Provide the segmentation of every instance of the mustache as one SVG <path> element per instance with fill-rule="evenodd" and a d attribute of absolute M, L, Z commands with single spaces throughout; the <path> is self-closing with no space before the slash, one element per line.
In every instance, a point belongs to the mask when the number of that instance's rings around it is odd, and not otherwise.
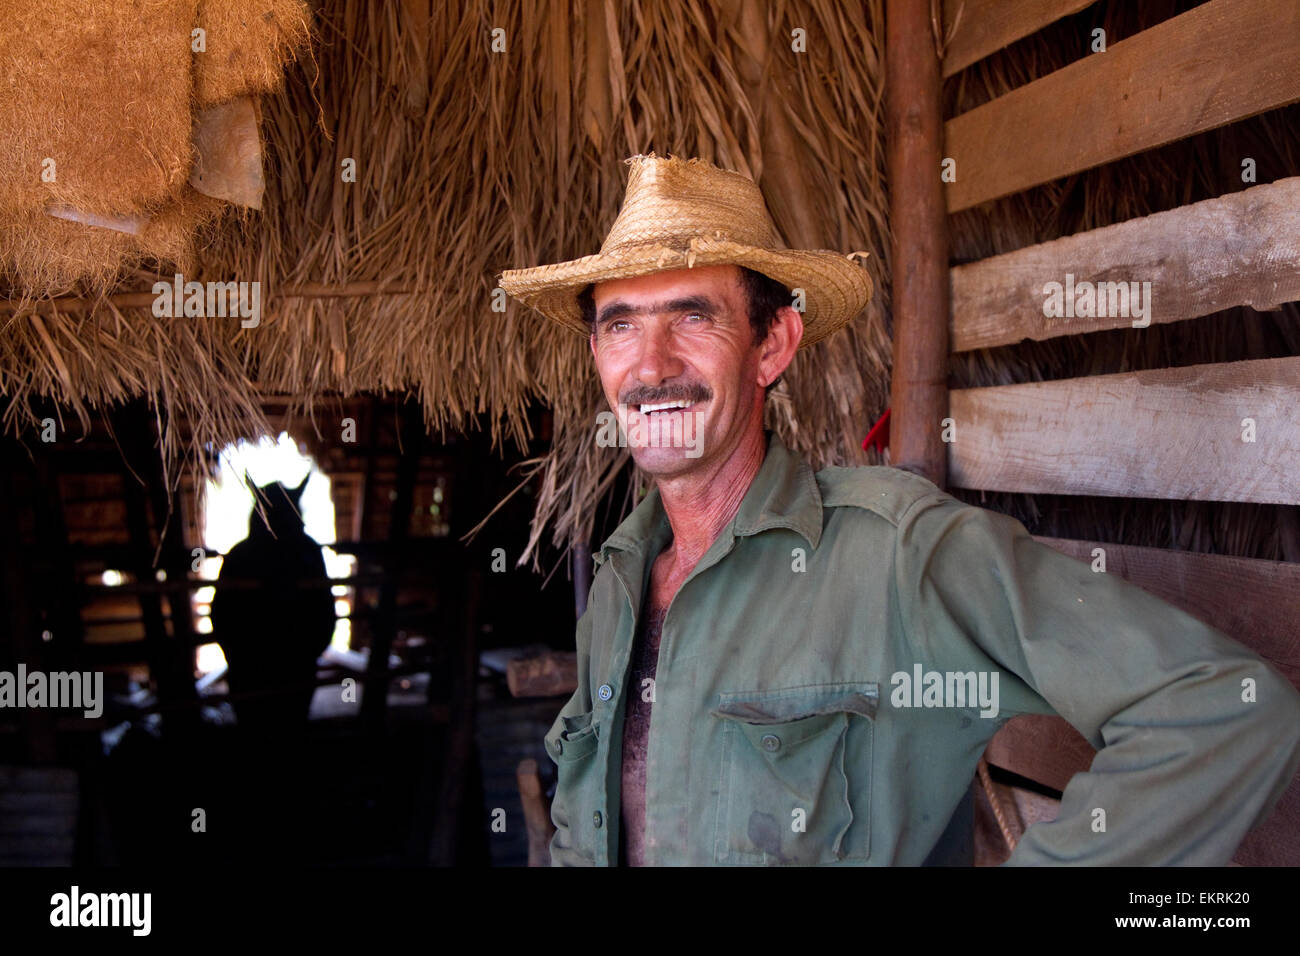
<path fill-rule="evenodd" d="M 619 400 L 621 405 L 630 406 L 646 404 L 655 404 L 673 401 L 682 401 L 692 404 L 707 401 L 712 398 L 712 392 L 706 385 L 695 383 L 655 387 L 635 387 L 622 394 Z"/>

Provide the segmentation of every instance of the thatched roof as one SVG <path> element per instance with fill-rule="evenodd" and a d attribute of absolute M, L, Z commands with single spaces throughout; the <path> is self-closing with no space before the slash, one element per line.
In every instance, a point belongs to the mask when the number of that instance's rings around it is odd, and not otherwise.
<path fill-rule="evenodd" d="M 555 410 L 554 448 L 546 460 L 534 539 L 551 532 L 557 542 L 585 539 L 595 497 L 628 462 L 618 450 L 595 449 L 591 421 L 600 398 L 585 342 L 511 303 L 493 312 L 495 279 L 503 269 L 571 258 L 595 251 L 621 200 L 626 157 L 638 153 L 697 155 L 757 177 L 785 240 L 792 246 L 885 252 L 879 0 L 860 5 L 808 0 L 782 7 L 757 0 L 680 4 L 622 3 L 608 24 L 603 3 L 576 8 L 566 0 L 517 5 L 416 3 L 378 5 L 358 0 L 328 0 L 316 9 L 313 53 L 289 68 L 284 87 L 261 101 L 267 184 L 261 212 L 227 213 L 198 251 L 191 278 L 261 281 L 264 306 L 260 327 L 242 329 L 237 319 L 157 319 L 144 307 L 101 303 L 95 311 L 24 310 L 8 324 L 0 349 L 0 392 L 12 398 L 7 422 L 21 429 L 23 398 L 38 394 L 89 407 L 146 393 L 188 428 L 168 430 L 168 453 L 197 463 L 204 448 L 262 428 L 258 390 L 296 394 L 305 406 L 326 394 L 388 388 L 419 393 L 431 427 L 459 428 L 481 414 L 499 438 L 523 443 L 528 403 L 543 401 Z M 881 294 L 847 332 L 801 356 L 772 401 L 773 421 L 794 445 L 821 462 L 862 461 L 861 436 L 887 403 L 888 336 Z M 170 262 L 71 289 L 86 293 L 148 290 L 155 276 L 172 277 Z M 792 50 L 793 29 L 805 30 L 806 53 Z M 870 263 L 877 289 L 883 286 L 885 262 Z M 341 177 L 343 160 L 355 160 L 355 183 Z M 491 49 L 494 28 L 503 30 L 504 53 Z"/>
<path fill-rule="evenodd" d="M 47 302 L 8 316 L 0 343 L 0 390 L 11 430 L 30 428 L 26 399 L 50 396 L 79 411 L 145 394 L 158 405 L 169 460 L 197 467 L 208 449 L 265 429 L 259 394 L 289 393 L 329 429 L 328 396 L 387 389 L 417 393 L 431 427 L 456 429 L 484 422 L 498 440 L 524 445 L 529 404 L 542 401 L 556 412 L 552 452 L 542 461 L 533 543 L 585 541 L 598 498 L 629 465 L 625 453 L 594 447 L 599 392 L 585 343 L 493 292 L 500 271 L 593 253 L 619 208 L 627 156 L 639 153 L 697 155 L 757 177 L 787 244 L 872 252 L 877 298 L 847 331 L 801 356 L 769 403 L 772 422 L 795 447 L 819 464 L 868 461 L 857 443 L 888 402 L 889 276 L 882 123 L 881 2 L 723 0 L 620 3 L 606 23 L 607 5 L 550 0 L 527 4 L 325 1 L 313 4 L 313 45 L 284 66 L 301 37 L 290 0 L 241 0 L 211 7 L 235 10 L 243 40 L 207 63 L 242 64 L 247 70 L 224 86 L 204 81 L 197 55 L 188 81 L 152 77 L 150 114 L 156 169 L 141 160 L 141 139 L 125 133 L 143 95 L 119 69 L 107 75 L 74 57 L 52 60 L 56 74 L 25 72 L 22 57 L 8 59 L 10 101 L 0 100 L 0 124 L 31 113 L 13 105 L 13 89 L 85 86 L 104 116 L 81 131 L 97 148 L 61 146 L 80 159 L 110 156 L 136 170 L 131 208 L 157 214 L 153 241 L 124 242 L 120 234 L 44 216 L 29 230 L 4 220 L 0 259 L 10 296 L 118 293 L 90 311 Z M 968 261 L 1240 188 L 1240 157 L 1256 158 L 1261 182 L 1300 173 L 1294 107 L 967 210 L 951 218 L 953 261 Z M 1273 354 L 1295 349 L 1296 312 L 1292 305 L 1274 315 L 1236 314 L 1141 331 L 1122 330 L 958 355 L 952 367 L 954 388 Z M 976 500 L 1017 515 L 1040 533 L 1280 557 L 1265 512 L 1238 505 L 1077 500 L 1067 509 L 1040 497 L 989 494 Z M 260 211 L 233 210 L 175 185 L 191 111 L 237 89 L 271 91 L 260 100 L 266 188 Z M 955 115 L 1081 56 L 1080 38 L 1101 24 L 1113 41 L 1192 3 L 1184 0 L 1157 9 L 1120 3 L 1097 4 L 969 67 L 945 81 L 946 116 Z M 188 278 L 262 282 L 263 316 L 258 328 L 241 328 L 238 319 L 156 319 L 139 293 L 180 267 Z M 30 261 L 67 263 L 92 242 L 115 244 L 123 269 L 80 269 L 31 282 Z M 0 23 L 1 53 L 73 0 L 37 6 L 17 5 Z M 172 27 L 212 15 L 205 2 L 150 4 Z M 6 203 L 17 196 L 69 200 L 41 185 L 0 181 Z M 197 204 L 168 232 L 163 205 L 177 199 Z M 222 215 L 189 257 L 196 222 Z M 43 155 L 40 144 L 23 141 L 24 170 Z M 185 71 L 173 39 L 160 63 Z M 343 177 L 344 160 L 355 160 L 355 183 Z"/>

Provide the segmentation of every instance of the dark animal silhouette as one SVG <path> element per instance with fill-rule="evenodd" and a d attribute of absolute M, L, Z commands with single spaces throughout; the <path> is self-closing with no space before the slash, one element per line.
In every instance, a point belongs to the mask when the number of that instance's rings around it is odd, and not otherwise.
<path fill-rule="evenodd" d="M 261 731 L 299 731 L 305 728 L 314 686 L 316 660 L 329 644 L 335 621 L 334 606 L 320 545 L 305 532 L 298 507 L 307 479 L 294 489 L 277 482 L 255 489 L 262 509 L 255 507 L 249 519 L 249 535 L 233 547 L 224 558 L 210 612 L 214 634 L 228 661 L 228 683 L 235 698 L 233 704 L 240 727 Z"/>

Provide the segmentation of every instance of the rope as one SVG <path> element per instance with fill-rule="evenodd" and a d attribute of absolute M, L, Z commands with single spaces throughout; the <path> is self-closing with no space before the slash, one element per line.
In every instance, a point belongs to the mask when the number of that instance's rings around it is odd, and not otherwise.
<path fill-rule="evenodd" d="M 1003 836 L 1011 850 L 1015 849 L 1019 839 L 1013 833 L 997 787 L 991 779 L 988 765 L 986 759 L 981 755 L 977 768 L 978 776 L 990 801 L 996 819 Z"/>

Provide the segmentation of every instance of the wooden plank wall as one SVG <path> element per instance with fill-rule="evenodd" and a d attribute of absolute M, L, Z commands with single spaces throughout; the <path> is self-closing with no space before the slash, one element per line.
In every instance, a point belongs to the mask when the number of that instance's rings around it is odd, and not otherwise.
<path fill-rule="evenodd" d="M 0 766 L 0 867 L 71 866 L 75 862 L 74 847 L 80 803 L 77 772 L 69 768 Z"/>
<path fill-rule="evenodd" d="M 945 78 L 1015 41 L 1031 34 L 1054 21 L 1084 8 L 1095 0 L 1018 0 L 1014 4 L 1003 0 L 943 0 L 943 20 L 947 42 L 942 63 L 942 73 Z"/>
<path fill-rule="evenodd" d="M 1194 318 L 1242 305 L 1264 312 L 1300 298 L 1300 177 L 1292 177 L 1232 194 L 1045 243 L 951 269 L 951 349 L 957 352 L 1141 324 L 1162 324 Z M 1048 317 L 1049 283 L 1066 284 L 1068 275 L 1076 292 L 1065 315 Z M 1095 287 L 1106 282 L 1100 303 L 1086 310 L 1104 315 L 1081 316 L 1082 282 Z M 1138 283 L 1139 302 L 1132 300 L 1133 284 Z M 1116 283 L 1127 285 L 1121 299 Z M 1150 283 L 1148 295 L 1141 283 Z"/>
<path fill-rule="evenodd" d="M 1300 100 L 1300 69 L 1295 68 L 1300 41 L 1300 5 L 1291 0 L 1215 0 L 1109 46 L 1104 53 L 1088 54 L 1065 67 L 946 122 L 944 155 L 956 160 L 956 178 L 945 195 L 951 213 Z"/>
<path fill-rule="evenodd" d="M 1036 383 L 953 390 L 949 397 L 956 438 L 949 445 L 949 477 L 953 486 L 1013 492 L 1300 504 L 1297 464 L 1300 460 L 1300 356 L 1113 374 Z"/>
<path fill-rule="evenodd" d="M 949 449 L 949 478 L 954 485 L 984 490 L 1300 504 L 1300 356 L 953 391 L 948 408 L 957 430 Z M 1114 39 L 1104 54 L 1089 54 L 1083 37 L 1078 61 L 946 122 L 944 156 L 956 160 L 956 180 L 946 185 L 947 209 L 955 212 L 1300 100 L 1300 4 L 1283 0 L 1213 0 L 1133 36 Z M 1266 310 L 1300 298 L 1300 179 L 1289 179 L 951 269 L 951 344 L 956 352 L 1122 327 L 1176 322 L 1240 306 Z M 1106 550 L 1107 573 L 1115 573 L 1242 641 L 1300 687 L 1300 564 L 1040 537 L 1048 546 L 1089 562 L 1095 547 Z M 944 0 L 944 77 L 999 49 L 1088 4 L 1072 0 Z M 1010 720 L 986 750 L 987 762 L 1058 790 L 1092 762 L 1092 746 L 1062 719 L 1030 716 Z M 1271 817 L 1244 841 L 1234 862 L 1264 866 L 1300 862 L 1300 778 L 1294 780 Z M 1139 283 L 1142 310 L 1085 309 L 1054 315 L 1047 301 L 1051 283 Z"/>
<path fill-rule="evenodd" d="M 1300 689 L 1300 580 L 1300 564 L 1098 542 L 1035 536 L 1036 540 L 1076 559 L 1092 563 L 1094 549 L 1104 549 L 1107 573 L 1113 573 L 1232 636 L 1266 660 Z"/>

